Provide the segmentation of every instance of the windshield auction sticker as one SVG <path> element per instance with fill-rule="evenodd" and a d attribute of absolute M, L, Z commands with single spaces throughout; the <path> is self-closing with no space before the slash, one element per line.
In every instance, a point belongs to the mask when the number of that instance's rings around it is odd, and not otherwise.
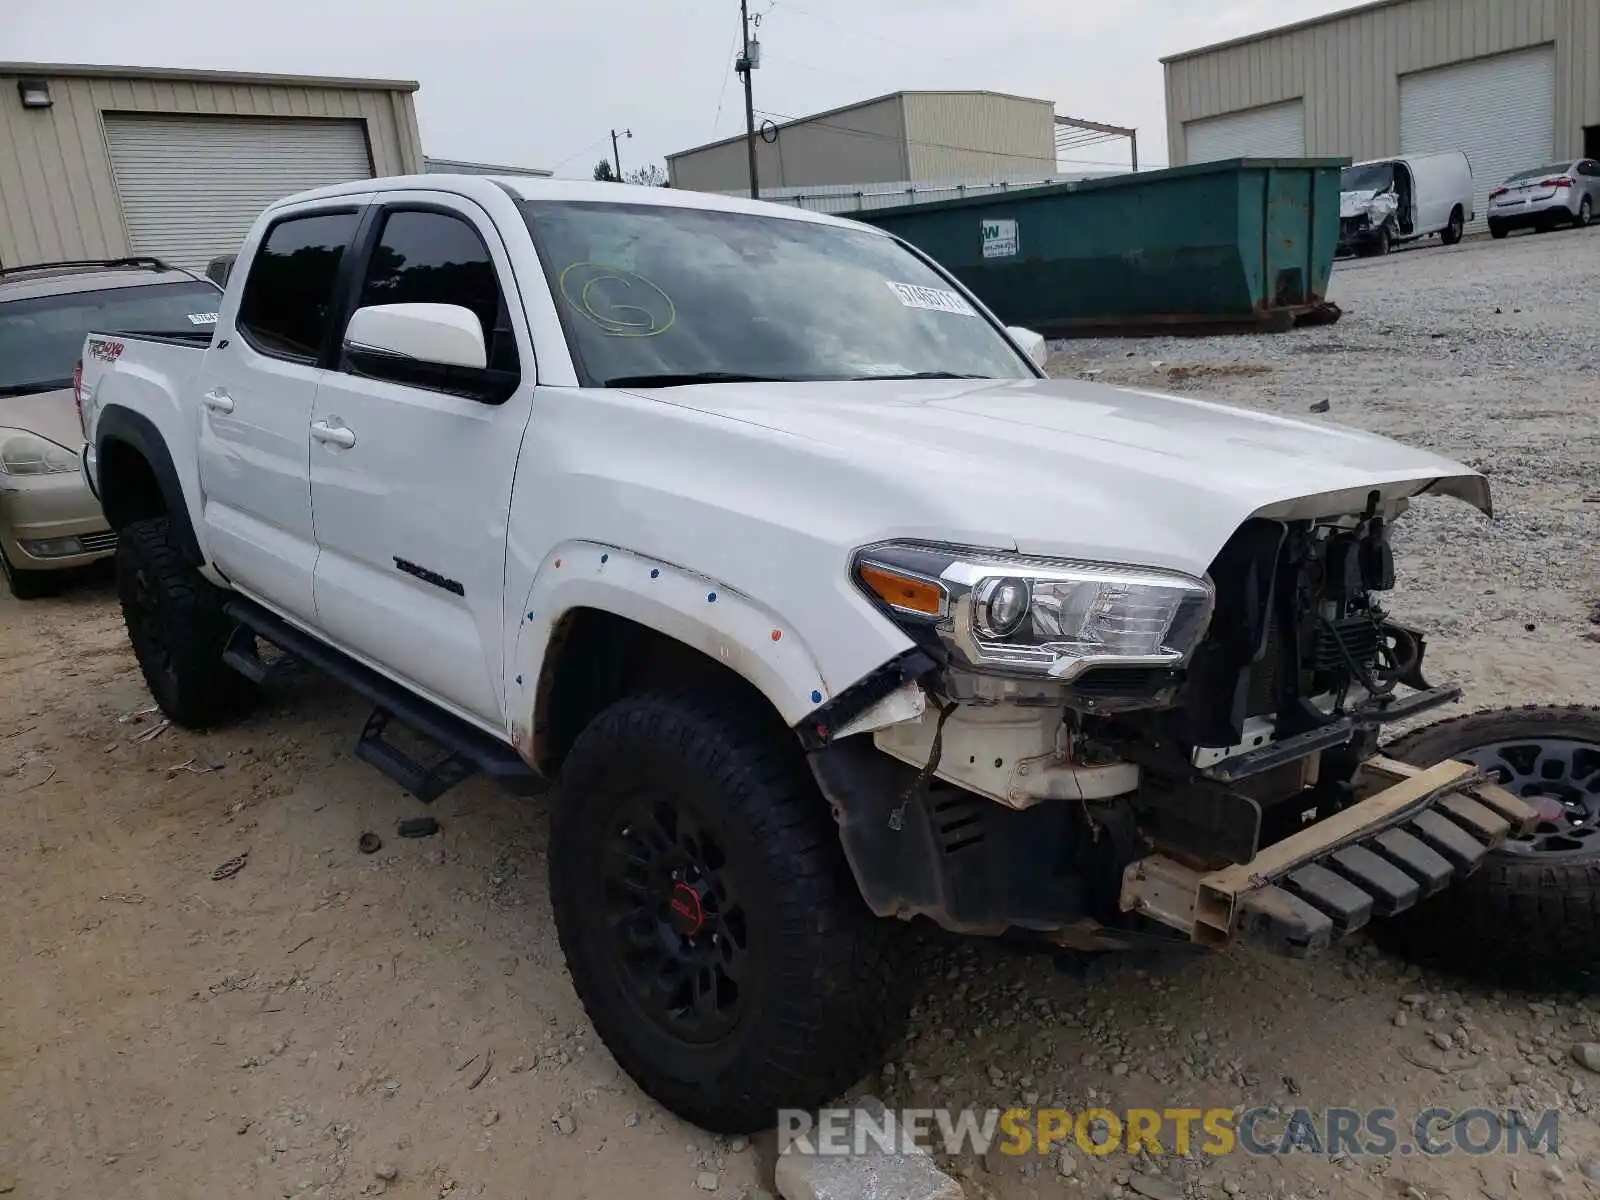
<path fill-rule="evenodd" d="M 977 311 L 955 291 L 890 281 L 885 281 L 887 286 L 905 307 L 975 317 Z"/>

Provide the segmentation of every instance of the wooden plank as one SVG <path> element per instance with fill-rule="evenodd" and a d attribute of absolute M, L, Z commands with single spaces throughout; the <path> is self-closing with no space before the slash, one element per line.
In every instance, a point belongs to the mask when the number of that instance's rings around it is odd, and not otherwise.
<path fill-rule="evenodd" d="M 1375 826 L 1435 792 L 1476 776 L 1475 766 L 1448 761 L 1426 769 L 1261 851 L 1251 862 L 1229 867 L 1204 877 L 1202 888 L 1219 894 L 1236 895 L 1263 879 L 1271 878 L 1341 842 Z"/>

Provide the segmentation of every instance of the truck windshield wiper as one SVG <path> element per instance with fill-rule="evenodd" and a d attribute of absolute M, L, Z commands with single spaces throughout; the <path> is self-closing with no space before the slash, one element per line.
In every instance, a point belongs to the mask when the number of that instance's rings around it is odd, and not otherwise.
<path fill-rule="evenodd" d="M 927 371 L 923 372 L 864 375 L 851 377 L 849 381 L 930 380 L 985 379 L 990 377 L 980 374 L 960 373 L 941 371 Z"/>
<path fill-rule="evenodd" d="M 649 374 L 612 377 L 602 381 L 602 386 L 619 388 L 638 387 L 664 387 L 699 384 L 745 382 L 804 382 L 809 381 L 795 376 L 789 378 L 738 373 L 709 371 L 710 372 Z"/>

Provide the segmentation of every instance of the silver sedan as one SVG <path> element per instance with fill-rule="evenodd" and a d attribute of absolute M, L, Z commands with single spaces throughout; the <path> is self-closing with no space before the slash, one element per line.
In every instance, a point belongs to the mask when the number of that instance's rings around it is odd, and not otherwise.
<path fill-rule="evenodd" d="M 1600 161 L 1583 157 L 1517 173 L 1490 192 L 1487 216 L 1488 227 L 1493 238 L 1503 238 L 1514 229 L 1527 227 L 1547 229 L 1563 223 L 1581 227 L 1589 225 L 1600 206 Z"/>

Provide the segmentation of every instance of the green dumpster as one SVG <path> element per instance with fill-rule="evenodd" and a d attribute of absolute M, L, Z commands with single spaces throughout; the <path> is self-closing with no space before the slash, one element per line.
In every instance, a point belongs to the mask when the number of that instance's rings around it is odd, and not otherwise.
<path fill-rule="evenodd" d="M 1300 321 L 1337 319 L 1338 309 L 1325 301 L 1339 230 L 1340 172 L 1349 159 L 1237 159 L 861 213 L 857 219 L 885 228 L 932 256 L 971 288 L 1003 321 L 1055 336 L 1118 332 L 1206 332 L 1229 328 L 1285 329 Z"/>

